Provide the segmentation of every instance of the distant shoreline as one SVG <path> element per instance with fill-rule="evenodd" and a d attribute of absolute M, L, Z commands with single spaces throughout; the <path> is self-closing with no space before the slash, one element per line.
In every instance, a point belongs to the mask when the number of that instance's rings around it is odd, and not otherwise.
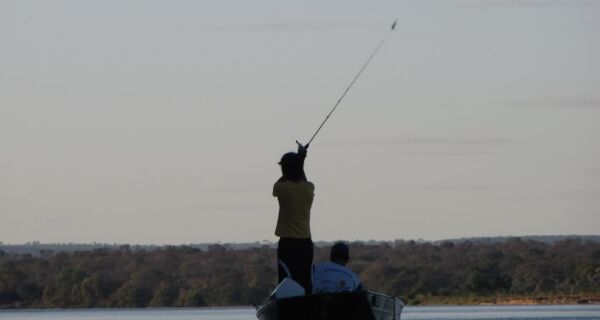
<path fill-rule="evenodd" d="M 472 297 L 424 297 L 417 303 L 412 303 L 405 301 L 407 306 L 507 306 L 525 306 L 548 305 L 600 305 L 600 296 L 584 295 L 576 296 L 560 296 L 552 297 L 548 296 L 532 297 L 504 297 L 500 298 Z M 222 306 L 210 306 L 196 307 L 172 306 L 158 307 L 154 306 L 138 307 L 121 307 L 109 306 L 105 307 L 97 306 L 89 308 L 81 307 L 38 306 L 26 306 L 22 307 L 14 306 L 0 306 L 0 310 L 72 310 L 113 309 L 120 309 L 124 310 L 131 309 L 137 309 L 141 310 L 146 309 L 197 309 L 195 308 L 207 309 L 254 308 L 250 305 L 224 305 Z"/>
<path fill-rule="evenodd" d="M 470 306 L 474 307 L 479 306 L 533 306 L 553 305 L 560 306 L 593 305 L 600 305 L 600 297 L 596 297 L 585 302 L 581 302 L 573 300 L 563 300 L 559 301 L 551 300 L 536 302 L 535 299 L 517 299 L 509 301 L 488 302 L 468 303 L 431 303 L 409 304 L 405 306 L 414 307 L 433 307 Z M 88 308 L 82 307 L 34 307 L 30 306 L 24 307 L 8 307 L 4 306 L 0 307 L 0 311 L 40 310 L 121 310 L 158 310 L 181 309 L 254 309 L 255 307 L 251 305 L 240 305 L 238 306 L 215 306 L 193 307 L 116 307 L 112 306 L 108 307 L 92 307 Z"/>
<path fill-rule="evenodd" d="M 442 305 L 467 305 L 471 306 L 480 305 L 571 305 L 600 304 L 600 296 L 588 295 L 576 295 L 572 296 L 548 296 L 532 297 L 510 296 L 497 298 L 491 297 L 488 298 L 484 297 L 424 297 L 416 303 L 407 303 L 407 305 L 421 305 L 425 306 Z"/>
<path fill-rule="evenodd" d="M 244 242 L 214 242 L 183 244 L 166 244 L 162 245 L 154 244 L 103 243 L 98 242 L 88 243 L 79 243 L 75 242 L 61 243 L 45 243 L 37 241 L 32 241 L 24 243 L 9 243 L 0 241 L 0 251 L 9 254 L 40 256 L 62 252 L 73 253 L 71 252 L 91 251 L 99 249 L 120 250 L 126 248 L 133 251 L 155 251 L 167 248 L 178 247 L 186 247 L 203 250 L 210 250 L 210 248 L 216 246 L 223 247 L 234 250 L 242 250 L 267 247 L 272 248 L 277 248 L 277 242 L 262 240 L 264 241 Z M 439 240 L 407 239 L 385 240 L 355 240 L 349 242 L 356 243 L 360 243 L 366 245 L 376 245 L 386 244 L 393 245 L 398 242 L 406 242 L 411 241 L 417 244 L 427 244 L 438 245 L 444 243 L 463 244 L 461 243 L 484 244 L 495 244 L 504 242 L 513 239 L 520 239 L 524 241 L 534 241 L 547 244 L 552 244 L 556 242 L 572 239 L 578 239 L 582 241 L 588 241 L 600 244 L 600 235 L 525 235 L 521 236 L 501 236 L 479 237 L 468 237 Z M 335 241 L 320 241 L 314 240 L 315 247 L 324 247 L 331 246 Z"/>
<path fill-rule="evenodd" d="M 204 307 L 237 306 L 258 304 L 268 297 L 277 284 L 276 249 L 266 244 L 259 247 L 237 248 L 227 245 L 210 245 L 205 249 L 188 246 L 168 246 L 149 250 L 125 245 L 84 251 L 57 251 L 45 249 L 37 254 L 5 252 L 0 249 L 0 308 L 9 309 L 38 308 L 93 308 L 100 307 L 133 308 L 156 307 Z M 350 243 L 352 257 L 349 267 L 356 272 L 367 289 L 401 298 L 408 305 L 571 305 L 600 304 L 600 243 L 581 239 L 567 239 L 550 243 L 512 238 L 502 242 L 448 242 L 435 243 L 408 241 L 369 243 Z M 315 262 L 328 260 L 329 247 L 315 246 Z"/>

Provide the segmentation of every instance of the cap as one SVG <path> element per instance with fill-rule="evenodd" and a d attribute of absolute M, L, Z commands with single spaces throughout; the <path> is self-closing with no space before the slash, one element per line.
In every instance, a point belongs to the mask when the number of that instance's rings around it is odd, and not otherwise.
<path fill-rule="evenodd" d="M 278 164 L 282 165 L 285 164 L 290 164 L 295 162 L 298 161 L 298 156 L 296 153 L 292 152 L 287 152 L 289 153 L 284 154 Z"/>

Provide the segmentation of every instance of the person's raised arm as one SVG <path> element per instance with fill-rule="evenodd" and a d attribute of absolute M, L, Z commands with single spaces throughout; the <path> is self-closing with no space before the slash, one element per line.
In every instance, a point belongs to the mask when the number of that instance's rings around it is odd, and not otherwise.
<path fill-rule="evenodd" d="M 308 181 L 304 170 L 304 162 L 306 158 L 307 154 L 307 150 L 309 146 L 308 144 L 304 146 L 300 143 L 297 140 L 296 142 L 298 146 L 297 153 L 299 158 L 301 171 L 302 178 L 304 181 Z"/>

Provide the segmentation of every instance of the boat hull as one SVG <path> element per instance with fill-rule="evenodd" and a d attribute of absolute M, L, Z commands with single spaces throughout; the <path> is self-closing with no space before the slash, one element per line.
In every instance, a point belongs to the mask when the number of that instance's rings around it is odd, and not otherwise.
<path fill-rule="evenodd" d="M 258 309 L 256 317 L 260 320 L 399 320 L 401 310 L 404 305 L 400 300 L 387 296 L 370 292 L 354 292 L 350 293 L 336 293 L 312 295 L 279 299 L 271 301 Z"/>

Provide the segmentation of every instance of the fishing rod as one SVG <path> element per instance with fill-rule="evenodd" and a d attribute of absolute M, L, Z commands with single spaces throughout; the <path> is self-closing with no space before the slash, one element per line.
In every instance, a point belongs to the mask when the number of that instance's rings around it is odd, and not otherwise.
<path fill-rule="evenodd" d="M 373 58 L 379 50 L 387 38 L 390 33 L 395 29 L 397 22 L 397 18 L 391 26 L 389 32 L 385 34 L 385 35 L 381 41 L 373 52 L 369 57 L 365 63 L 338 100 L 324 120 L 320 125 L 307 144 L 302 148 L 307 148 L 314 139 L 324 125 L 338 106 L 342 100 L 346 95 L 362 73 Z M 303 146 L 297 141 L 295 142 L 301 147 Z"/>

